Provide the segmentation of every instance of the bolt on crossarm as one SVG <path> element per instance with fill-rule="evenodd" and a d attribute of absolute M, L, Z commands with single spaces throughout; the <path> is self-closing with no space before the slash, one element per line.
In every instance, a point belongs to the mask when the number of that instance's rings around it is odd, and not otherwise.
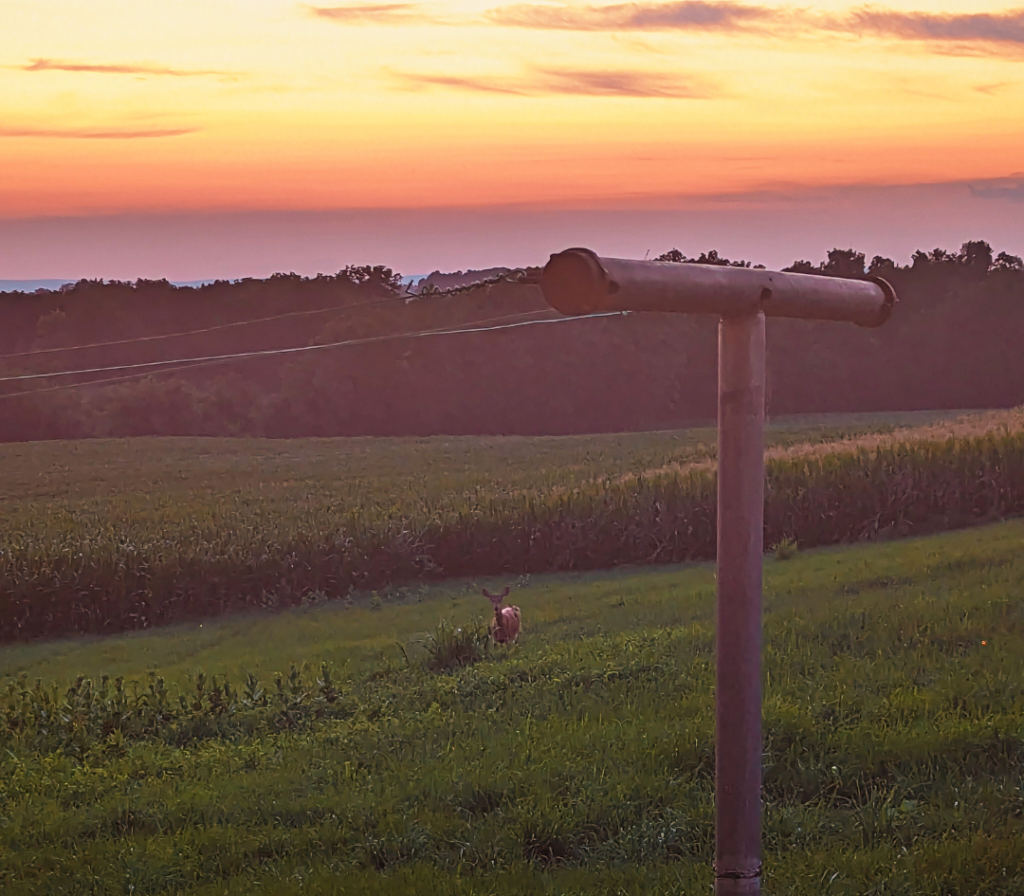
<path fill-rule="evenodd" d="M 731 267 L 600 258 L 588 249 L 571 249 L 552 256 L 541 276 L 541 288 L 548 303 L 563 314 L 576 315 L 607 311 L 645 311 L 719 315 L 718 480 L 716 679 L 716 818 L 715 896 L 756 896 L 761 893 L 762 585 L 764 482 L 765 316 L 853 322 L 865 327 L 880 326 L 889 318 L 897 296 L 884 280 L 850 280 Z"/>

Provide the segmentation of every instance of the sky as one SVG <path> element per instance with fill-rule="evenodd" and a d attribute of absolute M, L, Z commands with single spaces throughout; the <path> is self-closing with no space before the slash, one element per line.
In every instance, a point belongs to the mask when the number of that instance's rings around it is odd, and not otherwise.
<path fill-rule="evenodd" d="M 384 264 L 408 274 L 499 265 L 543 264 L 550 252 L 581 243 L 609 256 L 640 257 L 676 247 L 692 255 L 709 248 L 776 267 L 847 246 L 906 262 L 911 251 L 979 239 L 1017 255 L 1024 245 L 1024 7 L 974 0 L 890 0 L 880 4 L 716 2 L 587 3 L 451 0 L 323 5 L 277 0 L 0 0 L 0 279 L 78 277 L 197 279 L 333 271 L 347 264 Z"/>

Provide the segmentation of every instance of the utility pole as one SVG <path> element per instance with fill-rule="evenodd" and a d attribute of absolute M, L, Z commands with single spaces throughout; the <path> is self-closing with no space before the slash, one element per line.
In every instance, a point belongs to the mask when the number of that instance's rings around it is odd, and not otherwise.
<path fill-rule="evenodd" d="M 761 893 L 762 633 L 762 572 L 764 491 L 765 316 L 851 322 L 867 328 L 881 326 L 890 316 L 897 297 L 890 284 L 880 279 L 852 280 L 721 266 L 601 258 L 588 249 L 570 249 L 552 256 L 541 275 L 541 288 L 548 303 L 563 314 L 576 315 L 607 311 L 639 311 L 719 315 L 716 693 L 716 821 L 715 896 L 757 896 Z"/>

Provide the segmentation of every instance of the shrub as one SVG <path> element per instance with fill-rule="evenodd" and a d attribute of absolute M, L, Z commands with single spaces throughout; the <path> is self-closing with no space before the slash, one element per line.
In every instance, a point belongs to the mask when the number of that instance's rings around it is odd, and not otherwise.
<path fill-rule="evenodd" d="M 427 650 L 427 667 L 434 672 L 445 672 L 478 662 L 489 652 L 491 640 L 488 625 L 482 622 L 477 622 L 461 627 L 454 627 L 448 620 L 442 620 L 438 625 L 434 634 L 428 637 Z"/>
<path fill-rule="evenodd" d="M 795 539 L 789 538 L 782 538 L 774 547 L 774 553 L 777 560 L 784 561 L 793 558 L 798 552 L 798 545 Z"/>

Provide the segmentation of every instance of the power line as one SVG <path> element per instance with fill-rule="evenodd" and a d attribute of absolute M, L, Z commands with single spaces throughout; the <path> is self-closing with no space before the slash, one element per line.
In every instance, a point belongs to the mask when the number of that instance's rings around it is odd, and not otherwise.
<path fill-rule="evenodd" d="M 585 315 L 522 321 L 494 326 L 480 326 L 498 320 L 550 312 L 544 310 L 520 313 L 482 320 L 469 327 L 453 328 L 440 328 L 401 334 L 392 334 L 314 345 L 189 358 L 46 373 L 0 377 L 0 382 L 20 381 L 130 370 L 145 369 L 144 373 L 36 390 L 0 395 L 0 399 L 122 381 L 150 375 L 250 358 L 299 353 L 401 339 L 498 331 L 534 325 L 556 323 L 613 316 L 625 316 L 627 312 L 607 312 Z M 153 370 L 161 366 L 164 370 Z"/>
<path fill-rule="evenodd" d="M 208 360 L 197 360 L 193 362 L 179 363 L 174 361 L 156 362 L 176 365 L 158 370 L 146 370 L 140 373 L 32 390 L 4 394 L 0 395 L 0 399 L 18 397 L 121 382 L 183 370 L 190 370 L 229 362 L 230 358 L 217 358 Z M 477 325 L 519 316 L 542 313 L 548 313 L 543 310 L 485 319 L 477 322 L 472 329 L 434 330 L 367 338 L 329 345 L 304 347 L 309 349 L 335 347 L 343 345 L 357 345 L 384 340 L 483 331 Z M 504 326 L 481 328 L 485 330 L 498 330 L 521 324 L 512 324 Z M 528 323 L 542 323 L 555 321 L 529 321 Z M 60 375 L 71 375 L 78 372 L 70 371 Z M 603 314 L 589 316 L 608 316 Z"/>
<path fill-rule="evenodd" d="M 336 312 L 400 301 L 408 301 L 408 296 L 404 294 L 371 301 L 313 310 L 297 311 L 261 318 L 226 323 L 188 331 L 137 337 L 80 345 L 39 349 L 0 355 L 0 360 L 89 349 L 155 341 L 174 338 L 198 335 L 236 327 L 275 321 L 288 318 Z"/>
<path fill-rule="evenodd" d="M 31 350 L 0 355 L 0 360 L 138 343 L 205 334 L 221 330 L 296 317 L 344 311 L 401 301 L 405 303 L 418 299 L 447 297 L 506 282 L 521 285 L 533 285 L 538 281 L 521 268 L 486 279 L 442 289 L 426 286 L 418 293 L 411 292 L 408 285 L 403 293 L 374 300 L 319 309 L 289 312 L 262 318 L 231 322 L 188 331 L 137 337 L 87 344 Z"/>
<path fill-rule="evenodd" d="M 169 367 L 158 370 L 151 370 L 138 373 L 62 385 L 37 389 L 26 390 L 19 392 L 0 394 L 0 400 L 67 390 L 116 383 L 121 383 L 146 377 L 159 375 L 184 370 L 191 370 L 229 362 L 223 361 L 211 361 L 201 363 L 183 364 Z"/>
<path fill-rule="evenodd" d="M 291 354 L 345 346 L 355 345 L 397 338 L 406 338 L 432 334 L 442 331 L 435 329 L 402 334 L 392 334 L 304 346 L 298 346 L 276 349 L 257 350 L 187 358 L 178 358 L 156 361 L 40 373 L 24 374 L 0 377 L 0 382 L 7 382 L 54 378 L 87 374 L 153 368 L 167 365 L 214 361 L 221 361 L 270 356 L 281 354 Z M 523 316 L 524 312 L 485 319 L 478 323 L 489 323 L 493 321 Z M 524 313 L 526 314 L 549 313 L 547 309 L 540 311 Z"/>

